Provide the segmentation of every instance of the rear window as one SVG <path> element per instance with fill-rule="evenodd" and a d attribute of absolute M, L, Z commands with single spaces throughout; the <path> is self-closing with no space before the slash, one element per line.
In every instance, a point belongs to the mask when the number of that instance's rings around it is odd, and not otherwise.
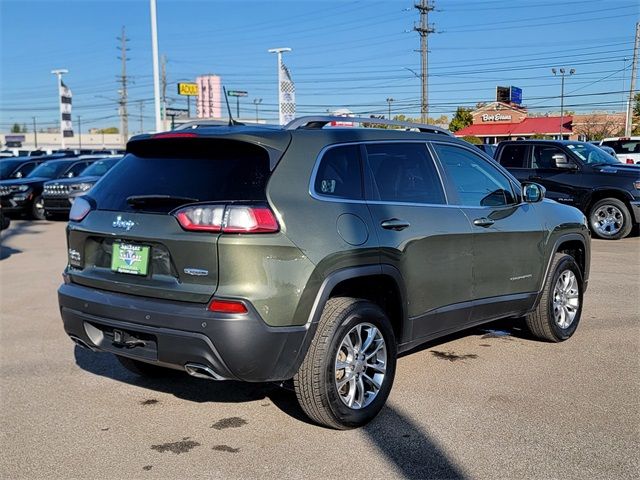
<path fill-rule="evenodd" d="M 111 169 L 108 176 L 91 190 L 90 197 L 94 199 L 99 210 L 126 211 L 145 211 L 165 213 L 185 203 L 228 201 L 266 201 L 265 187 L 270 175 L 268 153 L 260 147 L 240 141 L 195 139 L 174 140 L 139 141 L 126 156 Z M 179 199 L 173 202 L 148 202 L 143 206 L 132 206 L 126 199 L 138 196 L 164 196 Z"/>
<path fill-rule="evenodd" d="M 614 141 L 603 141 L 602 145 L 610 147 L 614 149 L 617 154 L 640 154 L 640 140 L 618 140 Z"/>

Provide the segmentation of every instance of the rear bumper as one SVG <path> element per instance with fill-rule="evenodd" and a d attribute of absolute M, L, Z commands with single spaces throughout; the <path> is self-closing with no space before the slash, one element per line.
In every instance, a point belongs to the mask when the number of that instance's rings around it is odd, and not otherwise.
<path fill-rule="evenodd" d="M 73 284 L 63 284 L 57 292 L 64 328 L 68 335 L 84 342 L 92 349 L 109 352 L 166 367 L 184 370 L 186 364 L 199 364 L 210 368 L 218 378 L 257 382 L 286 380 L 293 377 L 302 359 L 301 350 L 309 330 L 305 327 L 270 327 L 265 324 L 251 305 L 247 304 L 250 313 L 244 315 L 211 313 L 204 305 L 154 299 L 97 290 Z M 114 329 L 134 338 L 142 340 L 145 344 L 129 348 L 121 346 L 114 342 Z"/>
<path fill-rule="evenodd" d="M 640 201 L 631 201 L 630 204 L 631 208 L 631 212 L 634 219 L 634 223 L 640 223 Z"/>

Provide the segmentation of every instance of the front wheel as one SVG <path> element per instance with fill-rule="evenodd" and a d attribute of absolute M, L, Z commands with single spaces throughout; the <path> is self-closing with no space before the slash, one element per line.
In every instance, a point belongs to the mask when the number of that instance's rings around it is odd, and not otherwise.
<path fill-rule="evenodd" d="M 39 195 L 33 199 L 31 211 L 31 217 L 36 220 L 45 220 L 46 218 L 44 204 L 42 197 Z"/>
<path fill-rule="evenodd" d="M 556 253 L 548 273 L 539 303 L 535 311 L 526 317 L 526 324 L 533 335 L 543 340 L 554 342 L 563 341 L 571 337 L 577 328 L 581 315 L 583 299 L 583 283 L 582 274 L 574 258 L 566 254 Z"/>
<path fill-rule="evenodd" d="M 589 221 L 591 229 L 594 235 L 602 239 L 616 240 L 626 237 L 630 232 L 632 228 L 632 220 L 628 209 L 623 202 L 615 198 L 606 198 L 596 202 L 592 207 L 589 214 Z"/>
<path fill-rule="evenodd" d="M 366 300 L 343 297 L 329 299 L 325 307 L 312 343 L 300 368 L 294 378 L 294 385 L 297 397 L 302 408 L 311 419 L 319 424 L 336 429 L 348 429 L 362 426 L 374 418 L 384 406 L 390 392 L 394 379 L 397 353 L 394 333 L 388 318 L 381 308 Z"/>

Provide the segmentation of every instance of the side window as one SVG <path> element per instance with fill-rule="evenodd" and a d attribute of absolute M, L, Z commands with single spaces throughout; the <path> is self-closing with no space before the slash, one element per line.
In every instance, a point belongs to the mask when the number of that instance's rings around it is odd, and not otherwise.
<path fill-rule="evenodd" d="M 557 169 L 557 167 L 553 156 L 557 154 L 567 155 L 566 153 L 557 147 L 553 146 L 537 145 L 533 146 L 532 163 L 532 168 L 539 169 Z"/>
<path fill-rule="evenodd" d="M 34 169 L 36 165 L 35 162 L 28 162 L 20 167 L 14 174 L 15 177 L 18 172 L 21 174 L 21 177 L 25 177 Z"/>
<path fill-rule="evenodd" d="M 377 191 L 380 201 L 435 204 L 446 204 L 443 188 L 436 168 L 425 144 L 421 143 L 379 143 L 366 145 L 367 156 L 374 180 L 374 187 Z"/>
<path fill-rule="evenodd" d="M 362 189 L 363 191 L 360 156 L 360 147 L 357 145 L 348 145 L 346 146 L 340 146 L 328 149 L 324 154 L 316 174 L 314 188 L 315 192 L 320 195 L 346 199 L 363 199 Z"/>
<path fill-rule="evenodd" d="M 460 204 L 466 206 L 501 206 L 515 203 L 511 182 L 495 167 L 478 155 L 466 149 L 452 145 L 434 143 L 434 147 L 444 167 L 450 181 L 457 192 Z"/>
<path fill-rule="evenodd" d="M 68 170 L 64 176 L 67 177 L 74 177 L 78 176 L 79 173 L 87 167 L 88 163 L 89 162 L 80 162 L 73 164 L 73 166 Z"/>
<path fill-rule="evenodd" d="M 526 155 L 528 146 L 524 145 L 512 145 L 512 144 L 504 147 L 500 156 L 500 164 L 507 169 L 512 168 L 528 168 Z"/>

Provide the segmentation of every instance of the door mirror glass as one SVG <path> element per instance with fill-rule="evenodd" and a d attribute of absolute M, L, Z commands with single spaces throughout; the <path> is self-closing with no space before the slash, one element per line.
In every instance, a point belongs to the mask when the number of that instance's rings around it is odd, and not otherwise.
<path fill-rule="evenodd" d="M 557 168 L 566 169 L 576 169 L 576 165 L 568 160 L 566 155 L 562 153 L 557 153 L 552 156 L 552 159 L 554 163 Z"/>
<path fill-rule="evenodd" d="M 544 197 L 545 193 L 545 189 L 541 185 L 534 183 L 528 183 L 523 185 L 522 194 L 524 201 L 528 203 L 536 203 L 542 201 Z"/>
<path fill-rule="evenodd" d="M 24 177 L 23 176 L 22 172 L 18 171 L 20 172 L 15 173 L 14 177 L 19 179 L 20 178 Z"/>

